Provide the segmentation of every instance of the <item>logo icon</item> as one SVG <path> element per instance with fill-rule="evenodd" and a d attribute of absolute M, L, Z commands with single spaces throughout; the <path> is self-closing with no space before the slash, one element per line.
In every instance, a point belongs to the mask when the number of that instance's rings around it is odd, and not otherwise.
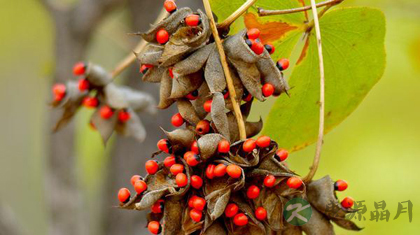
<path fill-rule="evenodd" d="M 283 211 L 284 217 L 289 224 L 296 226 L 301 226 L 307 223 L 311 217 L 312 215 L 312 209 L 310 204 L 305 200 L 301 198 L 294 198 L 286 203 Z"/>

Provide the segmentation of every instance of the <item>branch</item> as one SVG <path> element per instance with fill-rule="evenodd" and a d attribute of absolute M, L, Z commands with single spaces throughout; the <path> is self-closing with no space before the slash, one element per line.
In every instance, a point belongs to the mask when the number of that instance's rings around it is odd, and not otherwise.
<path fill-rule="evenodd" d="M 227 63 L 225 51 L 224 51 L 221 39 L 220 39 L 216 24 L 214 19 L 209 0 L 203 0 L 204 7 L 207 15 L 209 19 L 212 32 L 219 54 L 225 75 L 228 88 L 233 107 L 234 108 L 234 112 L 238 125 L 241 140 L 246 139 L 246 131 L 244 122 L 240 108 L 239 104 L 236 100 L 236 93 L 232 78 L 231 77 L 230 71 Z"/>
<path fill-rule="evenodd" d="M 226 29 L 238 18 L 255 3 L 258 0 L 247 0 L 245 3 L 221 23 L 217 25 L 217 28 L 222 29 Z"/>
<path fill-rule="evenodd" d="M 135 53 L 132 53 L 131 53 L 124 58 L 116 67 L 112 72 L 112 77 L 114 78 L 117 76 L 131 65 L 136 59 L 135 52 L 136 53 L 140 53 L 144 50 L 147 45 L 147 42 L 142 38 L 134 50 Z M 165 18 L 168 14 L 166 10 L 162 9 L 154 23 L 155 24 L 156 24 Z"/>
<path fill-rule="evenodd" d="M 321 35 L 318 17 L 318 13 L 316 7 L 315 0 L 311 0 L 311 6 L 313 14 L 313 19 L 315 27 L 317 43 L 319 60 L 320 78 L 320 99 L 319 103 L 320 107 L 319 122 L 319 130 L 315 156 L 311 168 L 310 166 L 310 171 L 307 176 L 304 177 L 303 180 L 305 183 L 309 183 L 313 178 L 318 168 L 320 159 L 323 141 L 324 132 L 325 106 L 325 82 L 324 65 L 322 49 Z"/>
<path fill-rule="evenodd" d="M 265 10 L 262 8 L 258 8 L 258 10 L 259 16 L 263 16 L 278 15 L 294 13 L 310 10 L 312 6 L 303 6 L 305 7 L 291 9 L 279 10 Z M 317 7 L 315 8 L 326 6 L 330 6 L 336 5 L 344 1 L 345 0 L 329 0 L 322 2 L 315 5 Z"/>

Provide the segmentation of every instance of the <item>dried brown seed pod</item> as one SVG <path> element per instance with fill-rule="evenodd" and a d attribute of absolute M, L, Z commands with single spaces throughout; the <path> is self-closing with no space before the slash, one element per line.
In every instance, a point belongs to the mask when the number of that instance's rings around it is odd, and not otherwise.
<path fill-rule="evenodd" d="M 111 74 L 101 67 L 101 66 L 89 63 L 87 67 L 86 74 L 86 78 L 90 83 L 92 85 L 98 87 L 102 87 L 112 82 L 112 78 Z"/>
<path fill-rule="evenodd" d="M 100 106 L 93 114 L 90 121 L 96 128 L 100 134 L 102 138 L 104 144 L 106 144 L 109 139 L 114 131 L 116 125 L 118 121 L 118 116 L 115 111 L 110 119 L 106 119 L 102 118 L 100 114 Z"/>
<path fill-rule="evenodd" d="M 163 75 L 164 77 L 167 72 L 168 74 L 168 69 L 163 67 L 158 67 L 154 66 L 154 67 L 148 69 L 148 71 L 142 76 L 142 80 L 146 82 L 156 83 L 160 83 L 163 78 Z"/>
<path fill-rule="evenodd" d="M 144 141 L 146 137 L 146 130 L 143 124 L 137 114 L 130 109 L 127 109 L 126 112 L 128 112 L 130 116 L 129 120 L 125 122 L 118 122 L 116 126 L 115 127 L 116 132 L 121 135 L 127 137 L 133 137 L 140 142 Z"/>
<path fill-rule="evenodd" d="M 175 129 L 174 131 L 168 132 L 162 129 L 170 142 L 173 150 L 176 153 L 186 149 L 190 147 L 194 141 L 195 139 L 195 133 L 189 129 Z"/>
<path fill-rule="evenodd" d="M 269 58 L 269 55 L 264 54 L 258 55 L 253 52 L 250 47 L 246 44 L 245 40 L 245 36 L 247 31 L 246 28 L 238 33 L 228 38 L 224 41 L 224 48 L 228 57 L 231 59 L 236 60 L 240 60 L 246 63 L 255 63 L 259 60 L 263 58 Z"/>
<path fill-rule="evenodd" d="M 254 97 L 260 101 L 264 101 L 265 99 L 262 94 L 262 87 L 261 82 L 260 73 L 256 65 L 255 64 L 247 63 L 241 60 L 237 60 L 229 58 L 229 62 L 235 67 L 241 80 L 243 85 L 250 94 Z"/>
<path fill-rule="evenodd" d="M 213 93 L 218 92 L 222 92 L 226 87 L 226 82 L 224 73 L 219 54 L 216 48 L 214 48 L 213 53 L 212 51 L 210 55 L 205 68 L 205 79 L 209 88 L 212 94 Z"/>
<path fill-rule="evenodd" d="M 204 81 L 203 75 L 203 71 L 199 70 L 198 72 L 182 76 L 178 76 L 176 79 L 175 76 L 172 80 L 172 87 L 171 94 L 170 98 L 176 99 L 185 97 L 186 96 L 190 93 L 196 90 L 201 86 Z"/>
<path fill-rule="evenodd" d="M 268 56 L 267 58 L 262 58 L 257 61 L 256 65 L 260 72 L 262 77 L 263 84 L 269 83 L 273 85 L 275 89 L 273 94 L 276 96 L 280 95 L 281 93 L 286 92 L 289 90 L 289 86 L 282 73 L 276 66 L 273 60 L 269 57 L 269 53 L 266 51 L 264 51 L 264 54 Z"/>
<path fill-rule="evenodd" d="M 199 148 L 200 156 L 203 161 L 205 161 L 211 158 L 217 154 L 218 143 L 225 138 L 220 134 L 214 133 L 210 133 L 212 134 L 207 134 L 199 138 L 197 141 Z"/>
<path fill-rule="evenodd" d="M 197 113 L 196 112 L 193 106 L 189 100 L 184 98 L 185 99 L 181 99 L 177 100 L 177 107 L 179 112 L 183 118 L 185 120 L 189 123 L 193 125 L 195 125 L 201 120 Z"/>
<path fill-rule="evenodd" d="M 222 134 L 229 142 L 230 139 L 230 134 L 228 122 L 227 115 L 225 111 L 225 100 L 222 93 L 217 92 L 213 94 L 213 99 L 211 109 L 211 115 L 212 121 L 218 133 Z"/>
<path fill-rule="evenodd" d="M 174 65 L 173 71 L 175 78 L 178 76 L 186 75 L 197 72 L 203 68 L 209 57 L 211 52 L 215 49 L 215 45 L 216 44 L 212 43 L 202 47 L 185 59 L 181 61 Z"/>
<path fill-rule="evenodd" d="M 172 79 L 169 73 L 169 71 L 167 71 L 163 74 L 160 87 L 160 99 L 159 103 L 158 108 L 162 109 L 166 109 L 167 108 L 175 102 L 175 100 L 170 98 L 172 87 Z"/>
<path fill-rule="evenodd" d="M 147 65 L 159 66 L 159 60 L 162 55 L 164 47 L 160 45 L 150 44 L 149 44 L 146 49 L 143 53 L 135 53 L 136 56 L 140 64 L 144 65 L 148 64 Z"/>
<path fill-rule="evenodd" d="M 195 100 L 191 101 L 196 111 L 200 118 L 200 119 L 204 119 L 207 115 L 208 113 L 205 111 L 203 106 L 206 101 L 211 98 L 211 93 L 208 86 L 206 82 L 204 81 L 198 90 L 198 94 L 199 94 L 198 98 Z"/>

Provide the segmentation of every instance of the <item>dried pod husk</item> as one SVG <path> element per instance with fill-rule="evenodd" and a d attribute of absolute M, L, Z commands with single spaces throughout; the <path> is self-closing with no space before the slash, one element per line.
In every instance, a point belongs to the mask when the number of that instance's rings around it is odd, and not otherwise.
<path fill-rule="evenodd" d="M 222 134 L 229 142 L 230 138 L 230 134 L 228 121 L 226 112 L 225 111 L 225 100 L 222 93 L 217 92 L 213 94 L 213 99 L 211 109 L 211 115 L 212 121 L 218 133 Z"/>
<path fill-rule="evenodd" d="M 170 98 L 176 99 L 178 98 L 182 98 L 186 96 L 190 93 L 196 90 L 201 86 L 204 81 L 203 75 L 203 71 L 201 70 L 195 73 L 183 76 L 178 76 L 176 79 L 175 77 L 171 80 L 173 81 L 172 85 L 172 89 Z"/>
<path fill-rule="evenodd" d="M 155 213 L 151 212 L 147 214 L 147 221 L 148 223 L 152 221 L 161 221 L 163 217 L 163 213 Z"/>
<path fill-rule="evenodd" d="M 246 168 L 252 167 L 256 166 L 259 162 L 259 150 L 257 149 L 250 153 L 246 153 L 242 151 L 241 152 L 242 145 L 245 141 L 243 140 L 236 142 L 232 144 L 230 148 L 230 152 L 228 157 L 225 157 L 225 160 L 229 162 L 240 166 Z"/>
<path fill-rule="evenodd" d="M 134 137 L 137 141 L 142 142 L 145 140 L 146 136 L 146 130 L 143 124 L 137 114 L 130 109 L 125 110 L 130 114 L 130 119 L 127 121 L 123 123 L 122 122 L 118 122 L 115 128 L 118 134 L 119 134 L 126 137 Z"/>
<path fill-rule="evenodd" d="M 173 131 L 169 132 L 166 131 L 162 129 L 167 137 L 169 141 L 171 144 L 173 152 L 176 153 L 181 152 L 186 149 L 190 147 L 195 139 L 195 133 L 189 129 L 184 129 L 178 128 Z"/>
<path fill-rule="evenodd" d="M 142 81 L 146 82 L 155 83 L 160 83 L 165 75 L 165 73 L 168 73 L 168 69 L 164 67 L 158 67 L 154 66 L 154 67 L 148 69 L 148 70 L 142 77 Z"/>
<path fill-rule="evenodd" d="M 170 35 L 176 32 L 178 28 L 182 25 L 182 23 L 186 17 L 193 13 L 191 9 L 189 8 L 181 8 L 160 22 L 154 25 L 152 25 L 151 29 L 145 33 L 140 33 L 139 35 L 146 41 L 157 44 L 159 43 L 156 40 L 156 33 L 161 29 L 165 29 Z"/>
<path fill-rule="evenodd" d="M 206 178 L 206 183 L 204 187 L 205 195 L 205 199 L 207 203 L 207 212 L 210 216 L 210 220 L 213 221 L 220 217 L 223 214 L 226 207 L 229 202 L 230 197 L 232 192 L 231 186 L 228 181 L 231 180 L 228 176 L 225 176 L 220 178 L 215 178 L 211 180 Z"/>
<path fill-rule="evenodd" d="M 329 219 L 316 210 L 314 210 L 316 209 L 312 210 L 312 214 L 311 217 L 307 223 L 301 226 L 302 230 L 308 235 L 320 235 L 318 234 L 327 235 L 335 235 L 333 226 L 330 222 Z"/>
<path fill-rule="evenodd" d="M 216 48 L 214 48 L 210 55 L 205 68 L 205 79 L 209 88 L 212 94 L 213 93 L 218 92 L 222 92 L 226 87 L 226 83 L 224 71 L 220 60 L 220 56 Z"/>
<path fill-rule="evenodd" d="M 156 106 L 156 102 L 155 100 L 150 94 L 132 89 L 128 87 L 123 86 L 119 88 L 122 90 L 125 100 L 127 101 L 128 105 L 133 111 L 142 112 L 147 112 L 147 113 L 152 115 L 156 114 L 157 111 Z"/>
<path fill-rule="evenodd" d="M 268 57 L 260 58 L 256 64 L 256 65 L 260 72 L 262 77 L 263 84 L 269 83 L 275 87 L 273 95 L 277 96 L 286 91 L 290 89 L 282 73 L 277 67 L 273 60 L 269 57 L 269 54 L 265 49 L 264 54 Z"/>
<path fill-rule="evenodd" d="M 113 83 L 109 83 L 104 87 L 103 91 L 105 102 L 106 103 L 111 107 L 115 109 L 124 109 L 129 107 L 129 105 L 125 97 L 123 90 L 121 90 L 118 86 Z"/>
<path fill-rule="evenodd" d="M 167 71 L 163 74 L 160 87 L 160 99 L 159 103 L 158 108 L 162 109 L 166 109 L 167 108 L 175 102 L 175 100 L 170 98 L 172 87 L 172 79 L 169 73 L 169 71 L 165 70 Z"/>
<path fill-rule="evenodd" d="M 221 140 L 226 139 L 225 137 L 224 137 L 220 134 L 215 133 L 211 133 L 201 136 L 197 141 L 199 148 L 200 156 L 203 161 L 205 161 L 211 158 L 217 154 L 218 144 Z"/>
<path fill-rule="evenodd" d="M 266 235 L 268 231 L 267 231 L 265 226 L 259 221 L 254 217 L 254 213 L 252 209 L 244 198 L 238 194 L 234 194 L 231 199 L 231 201 L 237 204 L 240 210 L 241 211 L 243 212 L 249 217 L 249 221 L 247 225 L 243 226 L 237 226 L 233 224 L 233 220 L 228 218 L 225 218 L 226 226 L 229 231 L 229 234 L 242 235 L 246 234 L 257 235 Z"/>
<path fill-rule="evenodd" d="M 87 67 L 86 75 L 86 79 L 90 82 L 90 84 L 96 87 L 102 87 L 112 82 L 112 77 L 110 73 L 108 72 L 103 68 L 101 66 L 89 63 Z"/>
<path fill-rule="evenodd" d="M 162 55 L 164 47 L 159 45 L 151 44 L 149 44 L 144 53 L 134 53 L 136 56 L 141 65 L 148 65 L 159 66 L 159 60 Z"/>
<path fill-rule="evenodd" d="M 184 234 L 182 231 L 182 225 L 183 209 L 184 205 L 183 201 L 176 199 L 173 197 L 167 197 L 164 203 L 164 213 L 162 227 L 162 234 L 167 235 L 179 235 Z"/>
<path fill-rule="evenodd" d="M 250 138 L 259 134 L 262 129 L 263 125 L 263 122 L 261 118 L 260 119 L 258 122 L 245 122 L 246 135 L 248 139 L 249 138 Z"/>
<path fill-rule="evenodd" d="M 227 115 L 229 128 L 230 134 L 230 140 L 231 142 L 235 142 L 239 140 L 240 138 L 240 137 L 237 120 L 233 112 L 229 112 Z"/>
<path fill-rule="evenodd" d="M 357 211 L 353 209 L 346 209 L 342 207 L 337 198 L 335 194 L 334 186 L 334 182 L 328 175 L 318 180 L 312 181 L 307 187 L 307 194 L 308 200 L 312 206 L 323 214 L 330 219 L 331 219 L 338 225 L 346 229 L 358 231 L 361 230 L 356 224 L 349 220 L 346 220 L 346 213 L 353 213 Z"/>
<path fill-rule="evenodd" d="M 216 44 L 212 43 L 202 47 L 185 59 L 175 64 L 173 69 L 174 77 L 176 78 L 179 76 L 191 74 L 197 72 L 203 68 L 209 57 L 211 52 L 215 49 L 215 45 Z"/>
<path fill-rule="evenodd" d="M 104 144 L 106 144 L 109 139 L 114 131 L 115 128 L 118 121 L 118 116 L 116 112 L 115 111 L 111 118 L 107 119 L 102 118 L 100 114 L 100 107 L 98 107 L 91 117 L 91 121 L 90 121 L 96 128 L 100 134 L 102 138 Z"/>
<path fill-rule="evenodd" d="M 81 92 L 78 88 L 78 83 L 76 82 L 68 82 L 66 85 L 66 94 L 64 98 L 59 102 L 53 102 L 52 105 L 55 108 L 59 108 L 63 109 L 63 112 L 60 118 L 57 122 L 53 129 L 54 133 L 55 132 L 59 130 L 65 126 L 73 117 L 82 103 L 83 99 L 88 93 L 85 91 L 86 92 Z"/>
<path fill-rule="evenodd" d="M 203 83 L 198 90 L 199 96 L 197 99 L 192 101 L 192 103 L 195 109 L 197 114 L 199 115 L 200 119 L 204 119 L 207 115 L 208 113 L 204 110 L 203 106 L 206 101 L 211 98 L 211 93 L 208 86 L 206 82 L 203 82 Z"/>
<path fill-rule="evenodd" d="M 277 231 L 283 228 L 284 228 L 283 219 L 283 215 L 284 203 L 282 198 L 278 196 L 277 195 L 274 191 L 266 187 L 264 187 L 261 191 L 259 197 L 253 200 L 255 209 L 261 206 L 266 209 L 267 213 L 267 218 L 266 222 L 270 228 L 271 229 L 275 231 Z"/>
<path fill-rule="evenodd" d="M 183 118 L 185 120 L 189 123 L 195 126 L 201 119 L 200 118 L 196 112 L 193 106 L 189 100 L 184 98 L 185 99 L 181 99 L 177 100 L 177 107 L 179 112 Z"/>
<path fill-rule="evenodd" d="M 279 231 L 276 231 L 276 235 L 302 235 L 302 231 L 300 227 L 301 226 L 294 226 L 288 223 L 285 224 L 286 227 Z"/>
<path fill-rule="evenodd" d="M 224 224 L 219 221 L 219 220 L 215 220 L 203 233 L 203 235 L 227 235 L 227 230 L 224 225 Z"/>
<path fill-rule="evenodd" d="M 245 121 L 248 117 L 250 113 L 252 107 L 252 103 L 254 102 L 251 101 L 249 102 L 247 102 L 241 105 L 240 107 L 242 115 L 244 118 Z"/>
<path fill-rule="evenodd" d="M 202 229 L 204 226 L 205 221 L 203 220 L 197 223 L 191 219 L 190 214 L 191 208 L 187 207 L 189 206 L 184 206 L 182 221 L 182 229 L 184 233 L 182 234 L 192 234 L 197 231 Z"/>
<path fill-rule="evenodd" d="M 291 177 L 296 175 L 282 162 L 277 158 L 275 157 L 274 152 L 270 151 L 270 153 L 265 156 L 260 156 L 261 159 L 260 164 L 257 169 L 260 170 L 264 170 L 276 176 L 286 176 Z"/>
<path fill-rule="evenodd" d="M 198 48 L 191 47 L 184 42 L 194 36 L 194 28 L 185 27 L 181 27 L 183 28 L 179 28 L 177 32 L 173 34 L 169 40 L 165 45 L 165 48 L 159 61 L 160 65 L 165 67 L 173 65 L 177 63 L 186 57 L 188 53 L 192 52 Z"/>
<path fill-rule="evenodd" d="M 284 177 L 283 178 L 279 178 L 280 182 L 279 183 L 274 189 L 278 196 L 285 198 L 297 196 L 298 197 L 302 197 L 305 195 L 306 191 L 306 186 L 304 183 L 297 189 L 290 188 L 287 184 L 287 179 L 289 178 Z"/>
<path fill-rule="evenodd" d="M 190 39 L 185 39 L 185 44 L 186 44 L 191 47 L 198 47 L 202 45 L 207 42 L 211 34 L 210 25 L 209 20 L 206 14 L 204 13 L 199 9 L 197 11 L 201 19 L 201 23 L 202 24 L 197 27 L 193 27 L 191 28 L 196 30 L 192 31 L 196 34 Z"/>
<path fill-rule="evenodd" d="M 250 47 L 246 44 L 245 40 L 245 36 L 247 32 L 246 28 L 238 33 L 228 38 L 224 41 L 224 48 L 228 57 L 235 60 L 239 60 L 243 61 L 247 63 L 255 63 L 260 59 L 265 58 L 269 58 L 269 55 L 265 54 L 258 55 L 253 52 Z"/>
<path fill-rule="evenodd" d="M 260 101 L 264 101 L 265 99 L 262 94 L 262 89 L 260 72 L 255 64 L 247 63 L 241 60 L 237 60 L 230 58 L 229 59 L 230 63 L 235 67 L 241 80 L 243 85 L 250 94 L 254 97 Z"/>
<path fill-rule="evenodd" d="M 241 102 L 244 90 L 242 83 L 236 71 L 230 66 L 229 65 L 230 70 L 230 74 L 232 79 L 236 94 L 236 102 L 240 103 Z M 225 100 L 226 104 L 226 108 L 232 111 L 233 111 L 233 107 L 231 98 L 229 97 Z"/>

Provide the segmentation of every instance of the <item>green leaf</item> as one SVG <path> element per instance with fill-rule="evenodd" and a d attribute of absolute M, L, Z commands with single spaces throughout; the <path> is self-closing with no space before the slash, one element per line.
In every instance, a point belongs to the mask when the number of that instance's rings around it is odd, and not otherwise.
<path fill-rule="evenodd" d="M 383 13 L 379 10 L 367 8 L 343 8 L 328 12 L 320 19 L 320 23 L 325 69 L 326 91 L 325 105 L 326 109 L 325 115 L 326 119 L 325 128 L 326 133 L 339 124 L 354 111 L 374 85 L 378 82 L 384 72 L 385 64 L 385 50 L 384 46 L 385 26 L 385 19 Z M 319 117 L 319 62 L 314 29 L 312 30 L 299 60 L 292 73 L 289 83 L 292 88 L 290 92 L 290 97 L 282 96 L 276 101 L 267 119 L 263 134 L 272 136 L 281 146 L 294 152 L 315 142 L 317 137 Z"/>

